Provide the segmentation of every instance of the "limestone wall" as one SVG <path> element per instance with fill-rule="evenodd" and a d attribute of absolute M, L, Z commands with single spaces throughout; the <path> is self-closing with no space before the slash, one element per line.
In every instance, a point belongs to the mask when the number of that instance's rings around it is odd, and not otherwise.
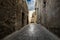
<path fill-rule="evenodd" d="M 20 29 L 22 27 L 27 24 L 27 17 L 28 17 L 28 8 L 27 8 L 26 2 L 22 0 L 0 0 L 0 39 L 6 36 L 6 35 L 11 34 L 13 32 Z M 23 19 L 23 22 L 22 22 Z M 22 13 L 24 13 L 22 14 Z M 25 17 L 23 18 L 23 17 Z M 23 15 L 24 14 L 24 15 Z"/>
<path fill-rule="evenodd" d="M 46 8 L 47 16 L 47 27 L 51 29 L 50 30 L 59 36 L 60 36 L 60 31 L 59 33 L 60 29 L 60 0 L 47 0 Z"/>
<path fill-rule="evenodd" d="M 41 6 L 37 8 L 40 8 L 40 11 L 39 14 L 41 15 L 39 17 L 40 17 L 40 19 L 38 18 L 39 20 L 36 21 L 40 21 L 39 23 L 40 23 L 45 26 L 45 27 L 48 28 L 50 31 L 58 35 L 58 36 L 60 36 L 60 0 L 38 0 L 39 2 L 37 2 Z M 40 2 L 40 3 L 39 3 Z M 42 3 L 42 4 L 41 4 Z M 38 14 L 38 13 L 37 14 Z"/>

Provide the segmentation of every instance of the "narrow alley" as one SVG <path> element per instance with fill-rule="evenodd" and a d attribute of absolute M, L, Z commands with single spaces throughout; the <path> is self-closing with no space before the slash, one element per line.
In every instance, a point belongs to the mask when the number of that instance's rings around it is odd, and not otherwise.
<path fill-rule="evenodd" d="M 56 36 L 51 33 L 41 25 L 39 24 L 30 24 L 26 26 L 20 30 L 15 32 L 15 33 L 12 34 L 5 38 L 4 40 L 59 40 Z"/>
<path fill-rule="evenodd" d="M 60 0 L 0 0 L 0 40 L 60 40 Z"/>

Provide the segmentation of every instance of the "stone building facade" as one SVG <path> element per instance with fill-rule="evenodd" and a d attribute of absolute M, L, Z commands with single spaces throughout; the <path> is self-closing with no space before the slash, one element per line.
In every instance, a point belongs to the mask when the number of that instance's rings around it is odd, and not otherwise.
<path fill-rule="evenodd" d="M 60 37 L 60 0 L 36 0 L 37 5 L 36 9 L 37 7 L 36 11 L 38 15 L 37 16 L 39 17 L 37 21 L 38 24 L 38 22 L 41 23 L 43 25 L 52 32 Z"/>
<path fill-rule="evenodd" d="M 18 30 L 25 25 L 28 24 L 28 8 L 26 2 L 22 0 L 0 0 L 0 39 L 8 35 L 17 30 Z"/>
<path fill-rule="evenodd" d="M 37 19 L 37 15 L 36 12 L 33 12 L 32 14 L 31 23 L 36 23 Z"/>

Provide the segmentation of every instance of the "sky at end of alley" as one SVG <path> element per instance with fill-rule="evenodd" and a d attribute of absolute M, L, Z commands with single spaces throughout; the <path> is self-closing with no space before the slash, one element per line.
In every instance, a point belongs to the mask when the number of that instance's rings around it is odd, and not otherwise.
<path fill-rule="evenodd" d="M 28 0 L 26 1 L 28 6 L 29 11 L 31 11 L 35 10 L 35 0 Z"/>

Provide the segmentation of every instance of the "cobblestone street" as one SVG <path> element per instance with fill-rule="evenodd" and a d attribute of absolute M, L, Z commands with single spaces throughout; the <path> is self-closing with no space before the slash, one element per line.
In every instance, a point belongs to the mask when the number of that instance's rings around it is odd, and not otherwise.
<path fill-rule="evenodd" d="M 3 40 L 58 40 L 58 39 L 55 35 L 50 32 L 45 28 L 41 25 L 39 24 L 30 24 L 24 27 L 20 30 L 10 35 Z"/>

